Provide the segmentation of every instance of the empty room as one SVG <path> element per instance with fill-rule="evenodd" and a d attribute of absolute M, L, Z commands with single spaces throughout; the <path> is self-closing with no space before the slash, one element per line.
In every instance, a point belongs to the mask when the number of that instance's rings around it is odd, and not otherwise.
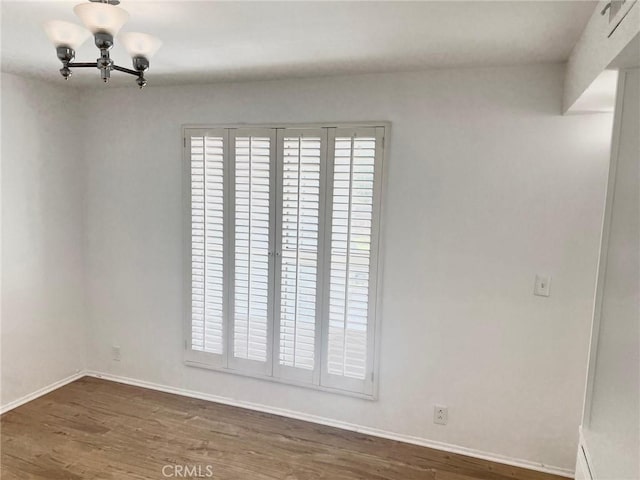
<path fill-rule="evenodd" d="M 298 480 L 640 480 L 640 0 L 585 1 L 293 1 L 2 0 L 1 7 L 0 477 L 4 480 L 147 479 Z"/>

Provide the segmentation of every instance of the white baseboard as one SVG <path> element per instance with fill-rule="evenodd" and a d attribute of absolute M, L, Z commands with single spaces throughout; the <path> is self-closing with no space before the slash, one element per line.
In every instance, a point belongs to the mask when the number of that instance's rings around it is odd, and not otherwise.
<path fill-rule="evenodd" d="M 584 467 L 586 467 L 586 472 L 585 472 L 589 479 L 594 479 L 596 478 L 595 474 L 593 470 L 593 463 L 585 436 L 583 426 L 579 426 L 579 447 L 578 458 L 579 460 L 581 453 L 584 459 Z"/>
<path fill-rule="evenodd" d="M 110 374 L 92 371 L 87 371 L 86 374 L 90 376 L 116 382 L 184 396 L 252 410 L 310 422 L 388 439 L 463 455 L 522 468 L 573 478 L 574 474 L 573 470 L 566 469 L 491 453 L 408 435 L 400 434 L 326 418 L 314 415 L 234 399 L 226 397 L 178 388 Z"/>
<path fill-rule="evenodd" d="M 81 371 L 33 392 L 11 402 L 0 406 L 0 415 L 5 413 L 55 390 L 87 375 L 85 371 Z"/>

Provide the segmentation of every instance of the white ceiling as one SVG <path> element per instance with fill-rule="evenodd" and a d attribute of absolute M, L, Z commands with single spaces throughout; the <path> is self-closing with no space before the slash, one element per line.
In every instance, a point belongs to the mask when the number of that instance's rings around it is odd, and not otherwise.
<path fill-rule="evenodd" d="M 142 31 L 160 37 L 165 44 L 152 60 L 148 78 L 150 84 L 168 84 L 325 75 L 448 67 L 491 66 L 565 61 L 597 3 L 589 1 L 526 1 L 354 2 L 243 2 L 122 0 L 121 4 L 132 16 L 122 31 Z M 58 73 L 59 62 L 41 27 L 48 18 L 77 21 L 71 9 L 80 1 L 6 1 L 2 2 L 2 70 L 64 82 Z M 98 72 L 84 68 L 75 72 L 69 84 L 99 87 Z M 77 52 L 76 61 L 94 61 L 98 52 L 89 39 Z M 118 65 L 130 67 L 130 62 L 124 50 L 116 44 L 111 55 Z M 113 72 L 114 84 L 133 82 L 132 78 L 118 72 Z"/>

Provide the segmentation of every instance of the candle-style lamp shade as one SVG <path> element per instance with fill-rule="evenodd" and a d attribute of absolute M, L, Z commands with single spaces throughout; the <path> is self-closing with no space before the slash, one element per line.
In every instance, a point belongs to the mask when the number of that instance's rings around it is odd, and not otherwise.
<path fill-rule="evenodd" d="M 141 57 L 145 58 L 148 60 L 156 53 L 163 43 L 157 38 L 147 34 L 135 32 L 126 32 L 119 35 L 118 39 L 120 40 L 127 51 L 132 58 Z"/>
<path fill-rule="evenodd" d="M 75 51 L 91 34 L 87 29 L 69 22 L 57 20 L 52 20 L 47 22 L 43 26 L 46 34 L 55 47 L 66 47 Z"/>
<path fill-rule="evenodd" d="M 77 5 L 73 10 L 83 23 L 93 34 L 102 33 L 106 33 L 112 36 L 116 35 L 130 16 L 125 10 L 119 7 L 105 3 L 99 3 L 91 2 Z"/>

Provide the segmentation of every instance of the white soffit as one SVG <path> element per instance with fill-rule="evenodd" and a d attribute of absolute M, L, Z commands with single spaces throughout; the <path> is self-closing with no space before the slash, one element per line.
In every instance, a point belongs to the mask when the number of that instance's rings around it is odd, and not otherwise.
<path fill-rule="evenodd" d="M 568 113 L 572 114 L 583 113 L 614 112 L 617 84 L 618 70 L 605 70 L 599 75 L 578 99 L 574 104 Z"/>

